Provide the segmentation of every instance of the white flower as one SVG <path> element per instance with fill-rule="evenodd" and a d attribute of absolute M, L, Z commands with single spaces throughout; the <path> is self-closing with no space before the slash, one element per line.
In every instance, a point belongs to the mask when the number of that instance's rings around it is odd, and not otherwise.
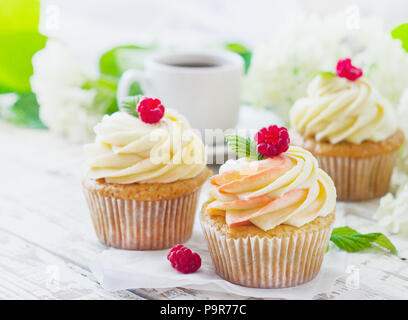
<path fill-rule="evenodd" d="M 2 93 L 4 94 L 0 94 L 0 118 L 4 117 L 4 115 L 8 112 L 9 108 L 13 106 L 18 100 L 19 96 L 15 93 Z"/>
<path fill-rule="evenodd" d="M 405 89 L 403 93 L 401 99 L 397 112 L 398 112 L 398 116 L 400 128 L 402 129 L 407 137 L 408 139 L 408 89 Z M 408 84 L 405 85 L 408 87 Z"/>
<path fill-rule="evenodd" d="M 379 224 L 387 228 L 391 233 L 400 233 L 408 235 L 408 141 L 403 146 L 399 151 L 396 163 L 396 167 L 394 169 L 391 181 L 390 193 L 381 198 L 379 208 L 373 218 L 377 219 Z M 398 111 L 399 126 L 404 132 L 406 137 L 408 137 L 408 89 L 403 92 L 400 104 L 397 111 Z"/>
<path fill-rule="evenodd" d="M 398 192 L 394 197 L 390 192 L 385 196 L 381 198 L 379 207 L 377 211 L 373 217 L 378 220 L 380 225 L 386 228 L 389 232 L 394 233 L 399 233 L 403 234 L 408 235 L 408 184 L 405 184 Z"/>
<path fill-rule="evenodd" d="M 359 30 L 354 30 L 347 27 L 345 14 L 323 17 L 315 16 L 296 15 L 283 24 L 271 34 L 270 42 L 263 46 L 255 48 L 250 69 L 245 81 L 244 92 L 244 100 L 258 107 L 273 108 L 284 120 L 288 120 L 288 111 L 296 99 L 305 95 L 307 85 L 313 72 L 321 70 L 334 72 L 338 59 L 348 57 L 352 58 L 354 65 L 363 67 L 365 74 L 392 103 L 397 104 L 403 91 L 406 87 L 408 82 L 408 56 L 401 47 L 400 41 L 392 39 L 389 32 L 384 31 L 381 21 L 373 18 L 361 18 Z"/>
<path fill-rule="evenodd" d="M 96 93 L 96 89 L 85 89 L 83 88 L 89 79 L 82 71 L 77 64 L 73 55 L 66 46 L 61 43 L 54 40 L 48 40 L 46 47 L 34 55 L 33 62 L 34 73 L 30 80 L 32 89 L 36 95 L 40 106 L 40 117 L 43 122 L 50 130 L 66 137 L 70 140 L 74 142 L 80 143 L 88 141 L 93 137 L 93 126 L 101 119 L 102 115 L 91 111 Z"/>
<path fill-rule="evenodd" d="M 398 107 L 398 116 L 399 126 L 403 131 L 405 135 L 406 139 L 404 144 L 399 151 L 396 162 L 396 166 L 393 173 L 392 180 L 392 191 L 395 193 L 406 184 L 408 184 L 408 121 L 408 88 L 402 93 L 401 101 Z"/>

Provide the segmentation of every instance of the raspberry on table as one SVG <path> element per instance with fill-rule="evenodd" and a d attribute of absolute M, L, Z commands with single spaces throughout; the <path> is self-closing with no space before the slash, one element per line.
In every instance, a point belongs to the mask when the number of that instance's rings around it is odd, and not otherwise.
<path fill-rule="evenodd" d="M 195 272 L 200 268 L 201 264 L 201 258 L 197 253 L 193 253 L 190 249 L 181 244 L 178 244 L 169 251 L 167 258 L 171 263 L 172 267 L 178 271 L 186 274 Z"/>
<path fill-rule="evenodd" d="M 254 139 L 257 143 L 257 151 L 261 154 L 268 157 L 272 157 L 277 156 L 284 152 L 288 151 L 290 140 L 288 130 L 284 127 L 279 127 L 276 125 L 272 125 L 267 128 L 265 127 L 259 130 Z"/>

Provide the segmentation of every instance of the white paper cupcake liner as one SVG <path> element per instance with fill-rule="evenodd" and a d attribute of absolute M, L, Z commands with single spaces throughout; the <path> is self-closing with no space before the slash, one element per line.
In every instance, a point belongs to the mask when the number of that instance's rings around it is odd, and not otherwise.
<path fill-rule="evenodd" d="M 397 152 L 391 152 L 385 154 L 363 158 L 350 157 L 328 156 L 316 156 L 319 162 L 319 166 L 330 175 L 334 182 L 337 192 L 337 200 L 344 201 L 355 201 L 372 199 L 383 196 L 388 192 L 392 173 L 395 163 Z"/>
<path fill-rule="evenodd" d="M 131 200 L 99 195 L 97 192 L 92 192 L 85 188 L 84 191 L 95 230 L 99 240 L 106 245 L 121 249 L 138 250 L 156 250 L 170 248 L 176 244 L 185 242 L 191 237 L 194 221 L 198 195 L 201 188 L 199 188 L 190 193 L 180 197 L 168 200 L 146 201 Z"/>
<path fill-rule="evenodd" d="M 291 287 L 305 283 L 315 278 L 319 271 L 326 251 L 331 233 L 331 227 L 309 232 L 298 233 L 280 238 L 261 238 L 257 236 L 237 239 L 228 238 L 215 228 L 206 223 L 201 221 L 204 234 L 208 244 L 210 254 L 217 273 L 223 278 L 233 283 L 248 287 L 263 288 L 280 288 Z"/>

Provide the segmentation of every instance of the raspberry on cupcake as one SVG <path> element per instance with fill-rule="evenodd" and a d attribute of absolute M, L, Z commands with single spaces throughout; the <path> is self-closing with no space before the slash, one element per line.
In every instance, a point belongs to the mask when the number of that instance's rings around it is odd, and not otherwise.
<path fill-rule="evenodd" d="M 139 114 L 141 120 L 145 123 L 153 124 L 158 122 L 163 118 L 165 110 L 164 106 L 162 105 L 160 100 L 146 97 L 143 97 L 140 101 L 138 105 L 137 110 Z"/>
<path fill-rule="evenodd" d="M 191 236 L 199 192 L 210 173 L 206 166 L 204 146 L 200 138 L 192 130 L 187 120 L 174 110 L 164 107 L 159 99 L 144 97 L 129 97 L 119 111 L 111 115 L 106 115 L 95 128 L 96 137 L 95 142 L 86 146 L 87 162 L 88 169 L 82 184 L 97 236 L 102 243 L 116 248 L 142 250 L 165 249 L 188 240 Z"/>
<path fill-rule="evenodd" d="M 228 281 L 245 286 L 263 288 L 279 288 L 296 286 L 313 279 L 319 271 L 328 244 L 335 215 L 336 191 L 333 183 L 329 176 L 318 167 L 318 163 L 311 153 L 299 147 L 289 146 L 289 138 L 286 128 L 274 126 L 262 129 L 255 135 L 255 141 L 237 136 L 227 136 L 228 143 L 237 153 L 247 155 L 236 160 L 229 160 L 221 166 L 219 174 L 210 179 L 212 186 L 209 192 L 209 200 L 203 205 L 200 220 L 213 262 L 217 273 Z"/>
<path fill-rule="evenodd" d="M 254 139 L 257 144 L 257 151 L 261 154 L 270 157 L 276 156 L 288 150 L 290 141 L 288 131 L 285 127 L 279 127 L 276 125 L 272 125 L 267 128 L 263 128 L 255 135 Z"/>
<path fill-rule="evenodd" d="M 328 72 L 319 73 L 311 82 L 307 90 L 307 96 L 298 100 L 290 110 L 291 138 L 293 144 L 300 146 L 312 152 L 317 158 L 321 167 L 331 176 L 336 186 L 339 200 L 349 201 L 370 199 L 382 196 L 388 192 L 391 177 L 398 149 L 404 142 L 404 134 L 397 126 L 396 113 L 393 107 L 367 80 L 363 79 L 363 70 L 352 65 L 351 59 L 344 59 L 337 62 L 336 74 Z"/>

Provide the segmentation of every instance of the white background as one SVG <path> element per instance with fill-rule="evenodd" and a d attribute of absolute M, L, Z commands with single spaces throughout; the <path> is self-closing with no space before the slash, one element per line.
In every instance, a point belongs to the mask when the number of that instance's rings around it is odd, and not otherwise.
<path fill-rule="evenodd" d="M 90 70 L 96 70 L 96 61 L 100 53 L 116 45 L 133 43 L 143 45 L 161 42 L 160 45 L 193 47 L 199 45 L 210 45 L 220 41 L 238 41 L 251 46 L 268 41 L 272 31 L 290 15 L 299 12 L 315 13 L 325 15 L 343 11 L 352 6 L 358 6 L 361 16 L 374 15 L 383 18 L 385 28 L 390 30 L 402 22 L 407 22 L 408 4 L 407 0 L 359 0 L 355 1 L 345 0 L 339 1 L 315 0 L 151 0 L 42 0 L 41 31 L 47 35 L 61 39 L 68 43 Z"/>

